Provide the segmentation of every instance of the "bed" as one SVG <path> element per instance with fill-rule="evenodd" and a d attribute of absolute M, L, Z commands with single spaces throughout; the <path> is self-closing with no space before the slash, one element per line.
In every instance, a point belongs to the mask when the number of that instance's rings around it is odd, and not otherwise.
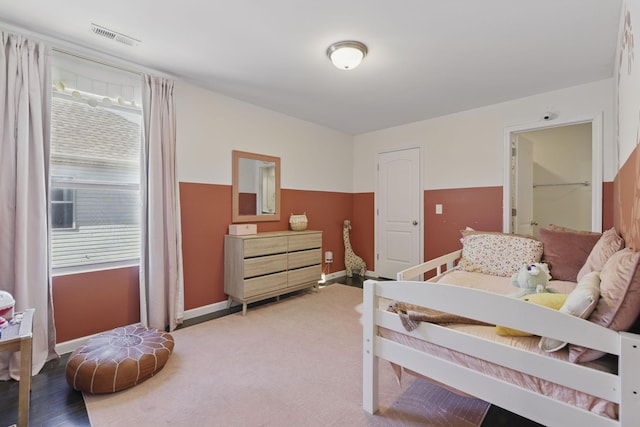
<path fill-rule="evenodd" d="M 602 234 L 578 267 L 602 270 L 602 293 L 589 317 L 580 317 L 513 297 L 505 274 L 499 277 L 480 271 L 465 271 L 460 265 L 472 251 L 459 250 L 399 273 L 396 281 L 367 280 L 364 284 L 363 311 L 363 408 L 371 414 L 378 410 L 378 360 L 390 361 L 400 380 L 403 372 L 424 377 L 457 392 L 479 398 L 547 426 L 640 426 L 640 335 L 630 332 L 640 310 L 640 256 L 631 250 L 618 247 L 602 257 L 605 237 L 611 238 L 611 232 Z M 411 304 L 472 321 L 439 323 L 422 321 L 409 330 L 401 313 L 389 310 L 389 304 Z M 611 270 L 619 273 L 620 268 L 627 269 L 628 282 L 622 302 L 612 302 L 605 284 Z M 556 292 L 571 294 L 578 283 L 570 280 L 551 280 L 550 285 Z M 569 343 L 558 351 L 548 352 L 539 349 L 540 337 Z M 524 337 L 498 336 L 495 325 L 531 333 Z M 495 254 L 487 256 L 485 244 L 480 258 L 505 258 L 505 249 L 494 245 Z M 617 304 L 618 314 L 603 316 L 602 311 Z M 552 245 L 547 245 L 548 258 L 553 260 Z M 572 243 L 560 235 L 562 244 Z M 593 263 L 594 254 L 601 257 Z M 425 273 L 432 278 L 423 281 Z"/>

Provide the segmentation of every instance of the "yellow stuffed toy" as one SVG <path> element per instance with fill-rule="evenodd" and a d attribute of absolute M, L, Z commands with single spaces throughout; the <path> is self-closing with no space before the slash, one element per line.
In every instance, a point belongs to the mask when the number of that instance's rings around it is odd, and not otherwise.
<path fill-rule="evenodd" d="M 553 293 L 544 292 L 543 293 L 539 293 L 522 296 L 520 299 L 555 310 L 560 310 L 569 295 L 565 294 Z M 499 325 L 496 325 L 496 334 L 503 336 L 531 336 L 531 333 L 525 332 Z"/>

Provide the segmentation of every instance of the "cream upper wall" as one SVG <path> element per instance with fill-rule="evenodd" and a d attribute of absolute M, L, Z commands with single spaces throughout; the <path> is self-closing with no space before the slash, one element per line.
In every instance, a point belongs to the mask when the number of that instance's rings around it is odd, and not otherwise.
<path fill-rule="evenodd" d="M 178 181 L 231 185 L 231 151 L 235 149 L 281 157 L 281 187 L 287 189 L 346 192 L 352 191 L 353 136 L 223 96 L 180 79 L 176 79 L 174 94 L 176 103 L 177 163 Z M 62 40 L 6 24 L 0 20 L 0 26 L 7 30 L 47 42 L 52 46 L 109 64 L 174 79 L 160 72 Z"/>
<path fill-rule="evenodd" d="M 544 113 L 550 111 L 557 115 L 557 120 L 567 121 L 603 113 L 603 180 L 613 181 L 616 171 L 613 119 L 613 82 L 611 78 L 599 81 L 502 103 L 360 135 L 354 138 L 354 158 L 359 160 L 353 166 L 354 192 L 374 192 L 376 183 L 375 166 L 378 153 L 412 147 L 422 147 L 423 190 L 495 186 L 503 186 L 503 153 L 505 128 L 539 124 Z"/>
<path fill-rule="evenodd" d="M 562 119 L 603 112 L 603 180 L 612 181 L 618 168 L 637 144 L 631 133 L 637 130 L 637 121 L 631 126 L 626 126 L 626 115 L 621 117 L 620 159 L 617 158 L 615 134 L 613 128 L 614 86 L 618 81 L 619 71 L 628 65 L 626 56 L 620 66 L 616 56 L 616 78 L 592 83 L 369 133 L 355 137 L 220 95 L 184 81 L 177 80 L 175 90 L 177 123 L 178 179 L 182 181 L 231 185 L 231 149 L 238 149 L 282 157 L 282 188 L 348 192 L 373 192 L 375 188 L 375 160 L 378 152 L 421 146 L 423 154 L 423 189 L 456 188 L 502 185 L 502 156 L 504 127 L 536 123 L 544 112 L 553 111 Z M 1 23 L 7 29 L 50 42 L 67 50 L 152 74 L 161 73 L 62 41 Z M 620 98 L 621 112 L 638 111 L 639 97 Z M 633 77 L 621 72 L 621 85 L 631 86 L 629 82 L 640 82 L 636 76 L 640 67 L 633 67 Z M 634 16 L 639 8 L 639 0 L 626 0 L 624 10 L 630 9 Z M 619 52 L 624 32 L 624 12 L 621 17 Z M 619 91 L 624 95 L 635 91 Z"/>
<path fill-rule="evenodd" d="M 184 81 L 176 81 L 174 96 L 176 101 L 178 181 L 201 183 L 230 185 L 232 176 L 231 163 L 231 153 L 233 149 L 281 157 L 281 187 L 286 189 L 346 192 L 352 192 L 352 169 L 353 163 L 352 136 L 224 96 Z"/>
<path fill-rule="evenodd" d="M 592 172 L 591 161 L 591 124 L 579 124 L 524 133 L 520 135 L 518 141 L 523 137 L 532 142 L 533 146 L 534 173 L 533 178 L 535 184 L 577 183 L 591 181 Z M 549 185 L 533 188 L 534 221 L 540 223 L 535 231 L 552 223 L 558 225 L 580 230 L 588 230 L 592 228 L 591 207 L 592 190 L 590 186 L 576 185 Z"/>
<path fill-rule="evenodd" d="M 616 138 L 619 150 L 618 164 L 620 168 L 623 165 L 640 142 L 640 123 L 638 119 L 640 115 L 640 71 L 637 52 L 633 37 L 633 28 L 637 26 L 640 21 L 640 0 L 628 0 L 623 3 L 620 25 L 618 47 L 616 51 L 615 69 L 616 99 L 616 108 L 618 127 Z"/>

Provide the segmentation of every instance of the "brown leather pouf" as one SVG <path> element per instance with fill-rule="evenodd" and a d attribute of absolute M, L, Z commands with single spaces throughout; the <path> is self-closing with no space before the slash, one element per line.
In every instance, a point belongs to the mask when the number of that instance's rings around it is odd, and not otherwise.
<path fill-rule="evenodd" d="M 174 348 L 174 339 L 170 334 L 153 329 L 140 326 L 127 326 L 103 333 L 90 339 L 70 355 L 66 367 L 66 379 L 69 385 L 77 390 L 94 394 L 109 393 L 119 391 L 133 386 L 149 378 L 159 371 L 166 363 Z"/>

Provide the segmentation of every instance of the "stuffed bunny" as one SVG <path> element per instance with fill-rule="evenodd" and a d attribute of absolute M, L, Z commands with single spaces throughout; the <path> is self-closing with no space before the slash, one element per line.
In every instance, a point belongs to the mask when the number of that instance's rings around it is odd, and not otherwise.
<path fill-rule="evenodd" d="M 514 296 L 521 296 L 534 293 L 551 292 L 546 286 L 551 278 L 548 267 L 546 263 L 533 263 L 525 266 L 511 277 L 511 284 L 522 289 Z"/>

